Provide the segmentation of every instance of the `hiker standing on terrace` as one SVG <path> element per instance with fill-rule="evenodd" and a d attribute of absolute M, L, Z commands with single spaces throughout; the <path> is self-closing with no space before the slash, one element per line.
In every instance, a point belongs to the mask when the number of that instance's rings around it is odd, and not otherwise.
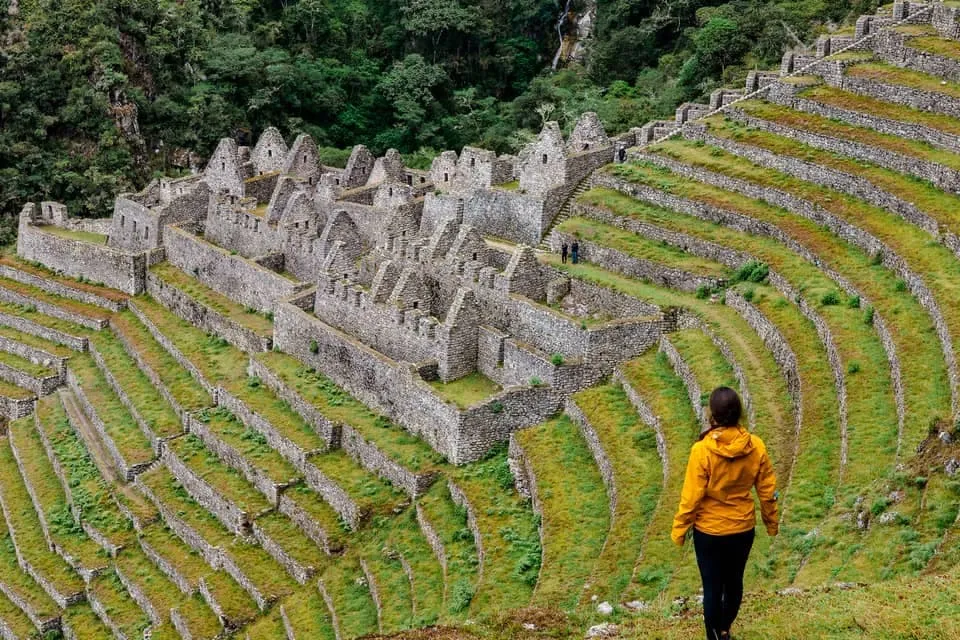
<path fill-rule="evenodd" d="M 763 441 L 740 425 L 742 410 L 740 399 L 733 389 L 721 387 L 714 390 L 709 399 L 710 423 L 692 447 L 678 510 L 673 521 L 672 540 L 681 547 L 691 527 L 697 563 L 702 577 L 704 618 L 707 640 L 729 640 L 731 627 L 738 613 L 743 594 L 743 575 L 755 535 L 756 515 L 751 489 L 755 488 L 760 500 L 762 520 L 770 537 L 778 534 L 778 518 L 776 478 Z"/>
<path fill-rule="evenodd" d="M 578 264 L 579 260 L 579 244 L 577 240 L 574 240 L 571 246 L 571 256 L 573 264 Z"/>

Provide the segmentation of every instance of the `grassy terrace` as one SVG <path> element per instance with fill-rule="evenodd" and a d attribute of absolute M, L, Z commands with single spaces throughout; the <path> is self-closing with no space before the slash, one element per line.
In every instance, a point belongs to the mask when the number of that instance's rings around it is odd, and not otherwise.
<path fill-rule="evenodd" d="M 960 61 L 960 43 L 953 39 L 940 37 L 932 25 L 926 24 L 922 25 L 911 25 L 899 28 L 902 33 L 912 36 L 906 43 L 908 47 L 932 54 L 954 59 Z"/>
<path fill-rule="evenodd" d="M 65 474 L 73 499 L 80 508 L 83 519 L 117 544 L 129 542 L 131 526 L 129 521 L 123 516 L 113 499 L 112 493 L 92 459 L 84 443 L 71 426 L 60 400 L 55 395 L 39 400 L 37 407 L 40 428 Z"/>
<path fill-rule="evenodd" d="M 460 619 L 464 616 L 476 589 L 477 574 L 479 562 L 477 550 L 470 530 L 467 523 L 467 513 L 465 509 L 455 504 L 450 496 L 446 483 L 437 482 L 418 502 L 427 520 L 435 529 L 443 545 L 447 560 L 443 599 L 444 609 L 441 619 L 448 620 Z"/>
<path fill-rule="evenodd" d="M 946 247 L 931 241 L 927 234 L 893 214 L 852 197 L 760 167 L 730 154 L 717 153 L 686 144 L 671 143 L 663 149 L 668 153 L 677 155 L 683 160 L 727 175 L 758 184 L 775 187 L 823 207 L 838 217 L 873 234 L 899 254 L 911 269 L 922 276 L 938 302 L 953 340 L 954 354 L 960 352 L 960 314 L 954 302 L 960 295 L 960 262 Z M 897 344 L 901 361 L 914 347 L 920 331 L 933 342 L 932 325 L 917 302 L 901 291 L 898 282 L 892 274 L 881 279 L 877 272 L 874 287 L 865 278 L 860 286 L 885 315 L 895 339 L 902 334 Z M 937 414 L 932 407 L 924 407 L 911 429 L 905 432 L 904 450 L 912 450 L 925 435 L 925 427 L 934 416 L 945 416 L 949 413 L 939 405 Z M 812 223 L 794 225 L 794 234 L 797 238 L 803 227 L 813 227 Z M 821 257 L 828 258 L 826 251 L 819 242 L 815 250 Z M 938 392 L 949 398 L 949 391 L 938 386 Z M 781 228 L 787 228 L 779 215 Z M 909 310 L 910 316 L 898 315 Z M 813 243 L 805 243 L 813 249 Z M 909 365 L 904 363 L 905 373 Z M 916 372 L 920 375 L 932 372 Z"/>
<path fill-rule="evenodd" d="M 558 256 L 544 255 L 540 259 L 571 276 L 663 307 L 682 306 L 702 319 L 727 341 L 742 368 L 752 391 L 757 424 L 754 429 L 765 441 L 778 473 L 784 477 L 789 471 L 794 443 L 794 420 L 791 400 L 779 368 L 759 337 L 737 313 L 725 305 L 712 304 L 693 295 L 661 288 L 605 270 L 587 263 L 561 265 Z M 636 201 L 626 198 L 627 201 L 640 205 Z"/>
<path fill-rule="evenodd" d="M 69 366 L 70 370 L 76 377 L 85 395 L 106 427 L 106 432 L 128 464 L 133 465 L 152 461 L 155 456 L 149 440 L 119 398 L 108 385 L 90 357 L 85 355 L 78 355 L 71 359 Z"/>
<path fill-rule="evenodd" d="M 148 545 L 169 563 L 195 587 L 198 583 L 199 579 L 212 571 L 201 555 L 181 540 L 161 523 L 155 523 L 143 529 L 139 536 L 142 541 Z"/>
<path fill-rule="evenodd" d="M 130 297 L 126 294 L 117 290 L 97 285 L 59 274 L 37 263 L 29 262 L 12 253 L 0 253 L 0 264 L 11 267 L 41 278 L 57 282 L 78 290 L 95 294 L 116 302 L 124 301 Z"/>
<path fill-rule="evenodd" d="M 185 621 L 192 637 L 197 638 L 215 638 L 222 630 L 219 620 L 199 594 L 184 599 L 177 605 L 177 610 Z M 180 637 L 174 634 L 173 638 Z M 156 639 L 155 634 L 151 640 Z"/>
<path fill-rule="evenodd" d="M 324 501 L 311 489 L 301 484 L 291 487 L 284 491 L 284 495 L 292 501 L 310 516 L 327 534 L 331 550 L 337 550 L 343 547 L 346 535 L 347 526 L 340 518 L 339 514 L 328 504 Z"/>
<path fill-rule="evenodd" d="M 604 547 L 598 558 L 589 581 L 590 587 L 581 591 L 580 603 L 589 603 L 592 596 L 597 595 L 600 601 L 617 601 L 630 584 L 636 560 L 646 537 L 651 516 L 655 513 L 661 494 L 663 480 L 661 460 L 658 455 L 654 430 L 642 423 L 635 409 L 620 386 L 611 384 L 598 386 L 576 394 L 574 399 L 596 432 L 605 452 L 611 463 L 618 499 Z"/>
<path fill-rule="evenodd" d="M 112 316 L 111 323 L 113 330 L 124 337 L 136 350 L 140 356 L 159 377 L 162 383 L 181 406 L 188 411 L 209 407 L 212 403 L 210 396 L 192 377 L 153 337 L 142 323 L 129 310 Z"/>
<path fill-rule="evenodd" d="M 803 91 L 800 96 L 817 102 L 840 108 L 907 123 L 920 125 L 954 135 L 960 135 L 960 120 L 941 114 L 923 111 L 895 103 L 887 102 L 827 85 L 821 85 Z"/>
<path fill-rule="evenodd" d="M 45 452 L 38 433 L 34 427 L 33 417 L 29 416 L 9 424 L 8 435 L 11 446 L 16 449 L 23 467 L 23 482 L 31 487 L 50 531 L 52 540 L 85 568 L 93 569 L 107 565 L 105 552 L 83 532 L 71 513 L 62 487 Z"/>
<path fill-rule="evenodd" d="M 374 443 L 387 455 L 405 467 L 417 472 L 433 471 L 442 461 L 442 457 L 420 439 L 371 410 L 328 378 L 308 367 L 292 356 L 280 352 L 272 351 L 253 356 L 274 373 L 328 419 L 345 424 L 355 429 L 366 439 Z"/>
<path fill-rule="evenodd" d="M 190 297 L 240 325 L 261 335 L 268 336 L 272 334 L 273 324 L 271 320 L 263 315 L 244 307 L 203 284 L 196 279 L 167 262 L 162 262 L 150 268 L 151 273 L 167 284 L 173 286 Z"/>
<path fill-rule="evenodd" d="M 654 511 L 645 518 L 646 534 L 642 546 L 635 546 L 632 550 L 640 552 L 627 597 L 648 600 L 670 588 L 669 596 L 696 592 L 696 583 L 682 567 L 690 564 L 682 551 L 675 546 L 670 538 L 671 525 L 682 487 L 689 450 L 699 434 L 700 426 L 691 407 L 684 384 L 674 372 L 665 355 L 652 350 L 623 366 L 624 375 L 632 388 L 639 393 L 660 421 L 667 449 L 668 473 L 666 484 Z M 652 434 L 652 429 L 638 424 L 638 428 Z M 656 495 L 648 488 L 649 501 Z M 648 477 L 647 483 L 655 480 Z M 633 495 L 629 492 L 619 495 Z"/>
<path fill-rule="evenodd" d="M 18 563 L 13 544 L 5 521 L 0 517 L 0 582 L 7 589 L 13 592 L 31 606 L 41 619 L 49 619 L 55 617 L 59 612 L 57 605 L 37 583 L 21 569 Z"/>
<path fill-rule="evenodd" d="M 268 614 L 260 616 L 255 622 L 247 627 L 245 631 L 248 637 L 266 640 L 287 640 L 286 632 L 279 607 L 275 607 Z"/>
<path fill-rule="evenodd" d="M 168 310 L 149 298 L 138 298 L 136 304 L 168 339 L 199 369 L 206 380 L 214 385 L 221 385 L 246 404 L 249 408 L 269 421 L 280 433 L 307 451 L 326 449 L 325 443 L 305 421 L 257 379 L 248 377 L 246 373 L 247 356 L 221 338 L 208 335 L 177 317 Z"/>
<path fill-rule="evenodd" d="M 942 94 L 956 98 L 960 98 L 960 84 L 949 80 L 945 80 L 935 76 L 877 61 L 870 62 L 856 65 L 846 68 L 845 75 L 870 80 L 890 85 L 900 86 L 923 91 Z"/>
<path fill-rule="evenodd" d="M 41 364 L 36 364 L 25 358 L 4 351 L 0 351 L 0 363 L 1 363 L 25 373 L 30 376 L 36 378 L 41 378 L 53 375 L 56 373 L 53 369 Z"/>
<path fill-rule="evenodd" d="M 648 239 L 634 233 L 595 221 L 577 217 L 573 217 L 563 221 L 556 229 L 604 246 L 619 250 L 636 258 L 656 262 L 669 263 L 677 268 L 690 273 L 718 278 L 730 277 L 730 270 L 722 265 L 712 261 L 702 259 L 669 245 Z"/>
<path fill-rule="evenodd" d="M 287 483 L 298 478 L 299 474 L 291 464 L 267 444 L 266 440 L 259 432 L 249 429 L 232 414 L 221 407 L 204 410 L 196 415 L 197 420 L 205 424 L 215 436 L 228 445 L 234 448 L 253 466 L 276 483 Z"/>
<path fill-rule="evenodd" d="M 329 558 L 311 539 L 306 536 L 284 516 L 278 513 L 273 513 L 256 519 L 256 524 L 275 542 L 292 557 L 303 566 L 312 567 L 320 573 L 329 562 Z"/>
<path fill-rule="evenodd" d="M 417 523 L 415 510 L 410 508 L 393 520 L 386 540 L 387 548 L 400 554 L 409 566 L 413 577 L 412 596 L 412 626 L 417 627 L 435 625 L 443 611 L 444 581 L 443 570 Z"/>
<path fill-rule="evenodd" d="M 739 386 L 734 375 L 733 368 L 707 334 L 698 330 L 684 330 L 669 335 L 668 338 L 691 370 L 705 396 L 718 386 L 727 386 L 737 390 Z M 708 398 L 703 396 L 700 403 L 705 404 Z"/>
<path fill-rule="evenodd" d="M 471 611 L 490 612 L 519 606 L 529 601 L 538 575 L 541 559 L 541 549 L 538 530 L 538 521 L 530 504 L 515 492 L 504 446 L 491 452 L 487 458 L 468 467 L 459 467 L 451 472 L 451 476 L 474 509 L 485 555 L 483 573 L 471 602 Z M 460 595 L 455 585 L 452 592 L 448 592 L 448 604 L 459 604 L 454 601 Z"/>
<path fill-rule="evenodd" d="M 609 503 L 602 477 L 584 437 L 576 425 L 565 416 L 517 433 L 516 438 L 523 448 L 536 476 L 538 495 L 544 513 L 543 530 L 543 565 L 534 594 L 534 602 L 566 609 L 575 608 L 584 584 L 590 576 L 594 562 L 601 551 L 610 525 Z"/>
<path fill-rule="evenodd" d="M 339 625 L 340 637 L 353 638 L 377 632 L 378 628 L 377 611 L 358 559 L 354 555 L 350 554 L 328 568 L 321 578 L 325 588 L 332 601 Z"/>
<path fill-rule="evenodd" d="M 462 409 L 472 406 L 492 396 L 501 390 L 500 386 L 479 372 L 474 372 L 468 375 L 447 383 L 438 380 L 430 382 L 431 387 L 436 391 L 439 396 L 448 402 L 452 402 Z"/>
<path fill-rule="evenodd" d="M 413 624 L 413 597 L 410 581 L 400 560 L 400 556 L 393 552 L 386 540 L 391 524 L 385 521 L 369 531 L 373 534 L 358 551 L 359 556 L 363 558 L 368 570 L 376 585 L 381 603 L 381 624 L 385 632 L 409 629 Z"/>
<path fill-rule="evenodd" d="M 69 594 L 81 592 L 84 588 L 83 581 L 68 565 L 47 546 L 38 518 L 26 489 L 21 480 L 7 438 L 0 439 L 0 470 L 5 480 L 0 486 L 0 494 L 7 511 L 7 523 L 11 530 L 11 538 L 15 540 L 22 556 L 42 576 L 57 588 L 60 593 Z"/>
<path fill-rule="evenodd" d="M 45 302 L 84 317 L 99 320 L 103 320 L 109 318 L 110 312 L 102 308 L 50 293 L 36 287 L 13 280 L 0 277 L 0 287 L 31 298 L 36 301 Z"/>
<path fill-rule="evenodd" d="M 257 489 L 243 478 L 238 472 L 222 463 L 196 436 L 187 435 L 167 443 L 168 449 L 196 475 L 212 487 L 222 496 L 242 510 L 254 517 L 258 514 L 270 509 L 272 505 Z"/>
<path fill-rule="evenodd" d="M 302 590 L 290 597 L 284 603 L 284 609 L 297 638 L 307 638 L 319 640 L 335 640 L 336 636 L 327 606 L 319 592 L 315 587 Z M 253 627 L 251 627 L 251 637 L 261 637 L 253 634 Z M 285 640 L 287 636 L 283 635 L 281 639 Z"/>
<path fill-rule="evenodd" d="M 0 621 L 18 637 L 22 638 L 33 637 L 36 633 L 36 629 L 28 617 L 11 601 L 4 595 L 0 593 Z"/>
<path fill-rule="evenodd" d="M 261 614 L 255 602 L 250 596 L 230 575 L 223 571 L 218 571 L 204 576 L 205 583 L 210 592 L 222 609 L 227 619 L 231 621 L 251 621 Z M 278 566 L 275 571 L 283 571 Z"/>
<path fill-rule="evenodd" d="M 113 634 L 96 615 L 88 603 L 84 602 L 66 609 L 63 614 L 63 623 L 71 629 L 75 637 L 93 640 L 114 640 Z"/>
<path fill-rule="evenodd" d="M 738 108 L 749 116 L 764 120 L 771 121 L 783 126 L 812 133 L 849 140 L 945 166 L 960 171 L 960 155 L 951 153 L 927 143 L 887 134 L 880 133 L 868 128 L 858 127 L 813 114 L 809 114 L 771 103 L 752 100 L 737 103 Z"/>
<path fill-rule="evenodd" d="M 25 389 L 16 386 L 10 383 L 4 381 L 0 381 L 0 396 L 15 399 L 22 399 L 34 397 L 34 393 Z"/>
<path fill-rule="evenodd" d="M 58 344 L 15 329 L 7 326 L 0 325 L 0 336 L 2 336 L 26 345 L 43 350 L 54 356 L 66 358 L 72 356 L 74 352 L 68 348 Z"/>
<path fill-rule="evenodd" d="M 798 143 L 791 139 L 746 127 L 733 121 L 725 121 L 720 118 L 711 118 L 708 122 L 712 134 L 745 144 L 755 146 L 780 155 L 793 157 L 863 178 L 890 193 L 914 205 L 939 223 L 955 233 L 960 233 L 960 198 L 936 188 L 931 183 L 865 162 Z"/>
<path fill-rule="evenodd" d="M 67 229 L 65 228 L 52 225 L 45 225 L 40 228 L 43 232 L 63 238 L 80 241 L 93 244 L 106 245 L 107 241 L 107 236 L 103 234 L 92 232 Z"/>
<path fill-rule="evenodd" d="M 182 433 L 183 427 L 174 409 L 138 367 L 135 360 L 129 355 L 114 334 L 103 331 L 91 334 L 90 338 L 96 350 L 102 357 L 106 367 L 120 384 L 140 416 L 151 430 L 160 438 L 172 437 Z"/>
<path fill-rule="evenodd" d="M 93 579 L 88 586 L 90 592 L 105 608 L 110 619 L 126 637 L 135 637 L 142 636 L 143 631 L 150 626 L 150 621 L 144 612 L 131 598 L 115 573 L 111 571 Z"/>
<path fill-rule="evenodd" d="M 405 493 L 361 467 L 342 450 L 335 450 L 311 458 L 310 463 L 335 482 L 353 499 L 357 502 L 363 512 L 368 514 L 375 513 L 389 514 L 408 500 Z"/>
<path fill-rule="evenodd" d="M 948 415 L 950 394 L 945 365 L 934 328 L 927 314 L 913 297 L 899 289 L 897 277 L 859 250 L 808 220 L 760 202 L 698 183 L 681 179 L 667 171 L 637 168 L 636 178 L 668 183 L 675 191 L 693 199 L 728 208 L 777 225 L 823 259 L 826 264 L 851 280 L 877 307 L 889 325 L 903 369 L 910 424 L 905 430 L 904 447 L 915 446 L 918 434 L 924 433 L 930 420 L 938 416 Z M 750 245 L 744 247 L 768 262 L 782 273 L 786 266 L 780 257 L 789 253 L 763 238 L 750 236 Z M 710 238 L 723 237 L 722 244 L 731 245 L 724 228 L 687 217 L 674 216 L 674 221 L 684 224 L 684 230 Z M 805 282 L 784 271 L 786 278 L 799 284 Z M 771 251 L 759 250 L 770 245 Z M 897 226 L 903 231 L 907 225 Z M 723 153 L 716 158 L 726 158 Z M 880 374 L 879 370 L 870 375 Z"/>

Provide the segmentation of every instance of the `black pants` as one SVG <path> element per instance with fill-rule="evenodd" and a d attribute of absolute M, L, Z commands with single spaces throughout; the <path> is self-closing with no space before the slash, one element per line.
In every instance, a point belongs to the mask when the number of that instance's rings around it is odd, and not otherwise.
<path fill-rule="evenodd" d="M 720 536 L 705 534 L 695 529 L 693 538 L 697 562 L 702 579 L 704 600 L 703 605 L 707 640 L 718 640 L 721 631 L 729 631 L 739 611 L 743 594 L 743 577 L 747 561 L 754 540 L 755 530 L 750 530 L 742 533 Z"/>

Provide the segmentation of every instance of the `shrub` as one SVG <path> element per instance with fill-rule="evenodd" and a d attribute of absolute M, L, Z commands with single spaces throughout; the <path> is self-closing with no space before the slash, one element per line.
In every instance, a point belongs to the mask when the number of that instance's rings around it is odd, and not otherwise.
<path fill-rule="evenodd" d="M 765 281 L 769 274 L 769 268 L 767 264 L 757 261 L 751 261 L 741 266 L 735 273 L 733 280 L 735 282 L 745 282 L 760 283 Z"/>
<path fill-rule="evenodd" d="M 847 373 L 851 375 L 858 374 L 861 370 L 861 365 L 857 362 L 849 362 Z"/>
<path fill-rule="evenodd" d="M 555 366 L 559 366 L 563 365 L 564 361 L 563 355 L 558 353 L 554 353 L 551 357 L 551 363 Z"/>
<path fill-rule="evenodd" d="M 889 498 L 882 496 L 875 499 L 872 504 L 870 509 L 872 516 L 878 516 L 886 510 L 890 503 Z"/>
<path fill-rule="evenodd" d="M 542 385 L 543 384 L 542 380 L 538 377 L 534 376 L 530 378 L 529 382 L 531 386 L 538 387 Z"/>
<path fill-rule="evenodd" d="M 859 295 L 856 295 L 848 299 L 847 305 L 849 308 L 856 309 L 860 308 L 861 304 L 861 300 Z"/>
<path fill-rule="evenodd" d="M 707 299 L 711 294 L 711 288 L 706 285 L 700 285 L 696 290 L 696 297 L 699 299 Z"/>
<path fill-rule="evenodd" d="M 840 304 L 840 298 L 837 292 L 832 291 L 825 294 L 821 297 L 821 304 L 824 306 L 832 306 Z"/>
<path fill-rule="evenodd" d="M 491 413 L 498 414 L 502 413 L 504 409 L 504 405 L 499 401 L 494 401 L 490 406 Z"/>
<path fill-rule="evenodd" d="M 319 346 L 317 342 L 317 341 L 312 339 L 309 344 L 309 349 L 312 354 L 317 354 L 319 351 Z"/>
<path fill-rule="evenodd" d="M 743 297 L 746 301 L 751 302 L 754 300 L 755 292 L 754 288 L 750 288 L 743 293 Z"/>
<path fill-rule="evenodd" d="M 457 613 L 464 611 L 469 605 L 474 595 L 474 588 L 468 579 L 461 579 L 454 584 L 450 597 L 450 612 Z"/>
<path fill-rule="evenodd" d="M 868 307 L 864 312 L 863 319 L 864 317 L 864 323 L 870 326 L 874 325 L 873 324 L 874 318 L 874 311 L 873 307 Z"/>
<path fill-rule="evenodd" d="M 895 284 L 895 291 L 901 293 L 907 291 L 907 283 L 902 279 L 898 279 Z"/>
<path fill-rule="evenodd" d="M 882 252 L 878 252 L 872 255 L 871 260 L 871 264 L 874 266 L 878 266 L 882 264 L 883 260 L 883 256 Z"/>

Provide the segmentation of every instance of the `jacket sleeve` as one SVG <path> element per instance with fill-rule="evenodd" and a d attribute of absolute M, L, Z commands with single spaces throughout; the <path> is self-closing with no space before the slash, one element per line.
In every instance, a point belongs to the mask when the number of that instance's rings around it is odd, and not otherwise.
<path fill-rule="evenodd" d="M 706 457 L 700 447 L 694 446 L 691 451 L 687 467 L 678 510 L 674 518 L 671 536 L 673 542 L 679 546 L 683 545 L 686 533 L 693 526 L 700 503 L 705 496 L 709 479 L 709 473 Z"/>
<path fill-rule="evenodd" d="M 756 490 L 760 501 L 762 519 L 769 535 L 776 536 L 779 528 L 778 505 L 778 497 L 776 489 L 776 477 L 771 463 L 765 450 L 761 454 L 760 464 L 755 483 Z"/>

